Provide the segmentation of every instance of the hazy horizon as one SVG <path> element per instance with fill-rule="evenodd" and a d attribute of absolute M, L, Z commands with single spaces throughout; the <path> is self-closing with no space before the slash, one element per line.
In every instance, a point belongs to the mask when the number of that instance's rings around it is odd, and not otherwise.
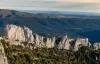
<path fill-rule="evenodd" d="M 96 13 L 88 12 L 78 12 L 68 11 L 62 12 L 64 11 L 47 11 L 35 10 L 18 10 L 16 11 L 24 12 L 37 14 L 40 13 L 53 14 L 63 14 L 67 15 L 65 14 L 72 15 L 80 15 L 93 16 L 100 16 L 100 13 Z"/>
<path fill-rule="evenodd" d="M 75 12 L 85 12 L 89 13 L 87 12 L 92 13 L 100 13 L 100 0 L 4 0 L 0 2 L 0 9 L 6 9 L 21 10 L 30 10 L 45 11 L 55 11 L 68 12 L 68 11 Z"/>

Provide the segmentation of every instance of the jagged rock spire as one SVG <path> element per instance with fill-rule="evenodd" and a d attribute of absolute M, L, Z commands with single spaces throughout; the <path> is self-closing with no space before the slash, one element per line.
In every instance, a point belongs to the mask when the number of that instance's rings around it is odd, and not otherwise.
<path fill-rule="evenodd" d="M 76 50 L 74 51 L 79 50 L 77 49 L 81 46 L 80 45 L 84 46 L 88 46 L 89 43 L 88 38 L 79 38 L 75 40 L 76 39 L 69 39 L 67 35 L 64 36 L 59 38 L 53 37 L 49 38 L 51 37 L 47 37 L 41 36 L 37 34 L 33 34 L 32 30 L 31 30 L 27 27 L 23 26 L 25 27 L 22 27 L 14 25 L 7 25 L 5 29 L 6 31 L 6 35 L 5 36 L 11 41 L 17 41 L 15 40 L 22 42 L 27 42 L 28 44 L 32 43 L 30 44 L 34 44 L 33 48 L 39 48 L 37 47 L 41 48 L 45 48 L 43 47 L 47 48 L 51 48 L 64 49 L 71 50 L 69 49 L 74 50 Z"/>

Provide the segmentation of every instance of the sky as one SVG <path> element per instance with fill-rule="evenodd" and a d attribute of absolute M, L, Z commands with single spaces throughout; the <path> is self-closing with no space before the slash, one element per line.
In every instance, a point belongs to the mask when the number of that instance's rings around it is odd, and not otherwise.
<path fill-rule="evenodd" d="M 21 10 L 32 10 L 47 11 L 61 11 L 68 12 L 66 11 L 70 12 L 68 11 L 75 12 L 87 12 L 100 13 L 100 0 L 1 0 L 0 3 L 0 9 L 6 9 Z"/>

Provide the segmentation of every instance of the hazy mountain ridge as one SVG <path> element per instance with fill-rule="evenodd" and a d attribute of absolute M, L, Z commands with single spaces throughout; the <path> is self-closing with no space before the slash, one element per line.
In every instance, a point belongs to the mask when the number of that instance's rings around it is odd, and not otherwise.
<path fill-rule="evenodd" d="M 26 26 L 30 28 L 34 33 L 43 34 L 41 35 L 45 34 L 46 35 L 51 34 L 51 36 L 61 36 L 67 34 L 68 34 L 69 37 L 74 37 L 72 38 L 81 37 L 87 37 L 88 35 L 87 36 L 81 35 L 79 34 L 82 33 L 90 31 L 100 30 L 100 20 L 98 16 L 97 17 L 95 16 L 78 16 L 74 15 L 76 16 L 61 15 L 57 14 L 59 15 L 51 14 L 33 14 L 21 12 L 16 11 L 12 10 L 9 10 L 1 9 L 0 14 L 1 14 L 0 17 L 0 31 L 2 32 L 1 34 L 2 36 L 4 26 L 8 24 L 14 24 L 20 26 Z M 95 40 L 95 38 L 92 39 Z M 89 36 L 88 38 L 90 38 Z M 90 40 L 92 40 L 91 38 Z"/>

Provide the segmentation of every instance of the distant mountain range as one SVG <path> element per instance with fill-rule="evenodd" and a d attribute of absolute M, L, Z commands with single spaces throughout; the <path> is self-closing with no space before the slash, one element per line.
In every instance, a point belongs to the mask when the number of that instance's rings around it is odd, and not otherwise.
<path fill-rule="evenodd" d="M 100 34 L 99 36 L 100 30 L 100 18 L 97 14 L 97 16 L 93 16 L 89 15 L 90 16 L 78 15 L 75 14 L 71 15 L 61 14 L 57 13 L 55 14 L 51 13 L 53 14 L 39 13 L 35 14 L 31 13 L 21 12 L 13 10 L 0 9 L 0 35 L 3 36 L 4 32 L 3 33 L 3 28 L 4 28 L 6 24 L 13 24 L 21 26 L 26 26 L 30 28 L 32 30 L 33 30 L 34 33 L 37 33 L 41 35 L 48 36 L 61 36 L 66 34 L 71 38 L 84 37 L 84 38 L 88 37 L 90 40 L 91 41 L 98 41 L 99 43 L 100 39 Z"/>
<path fill-rule="evenodd" d="M 36 14 L 41 13 L 50 14 L 54 14 L 67 15 L 73 15 L 71 16 L 75 15 L 79 16 L 77 15 L 82 16 L 100 16 L 100 13 L 96 13 L 88 12 L 72 12 L 66 11 L 68 12 L 60 11 L 43 11 L 31 10 L 18 10 L 22 12 L 35 13 Z"/>

